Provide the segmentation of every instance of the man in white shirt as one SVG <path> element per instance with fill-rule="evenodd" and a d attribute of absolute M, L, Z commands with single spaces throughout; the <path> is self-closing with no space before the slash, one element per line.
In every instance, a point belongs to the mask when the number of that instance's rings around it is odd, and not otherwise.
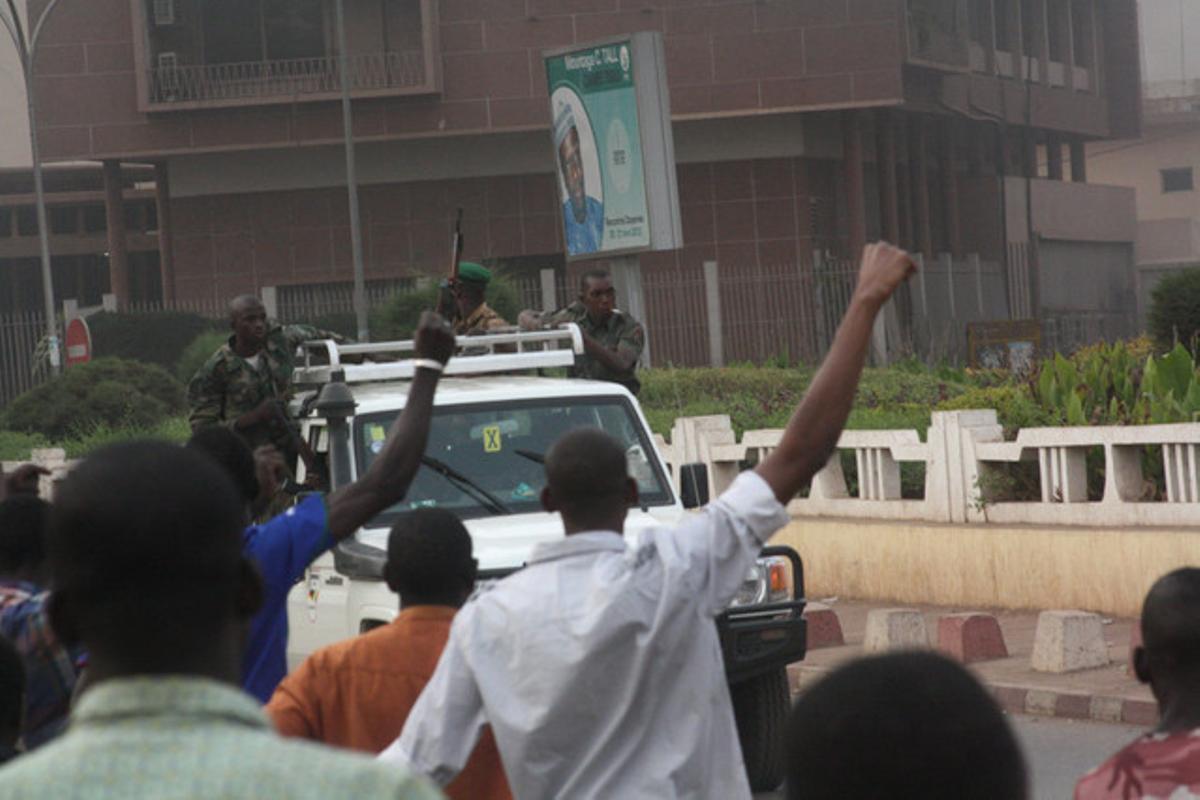
<path fill-rule="evenodd" d="M 596 429 L 565 435 L 547 455 L 543 506 L 562 515 L 566 539 L 536 547 L 527 566 L 460 610 L 436 671 L 409 716 L 401 735 L 379 758 L 406 765 L 444 785 L 463 768 L 483 724 L 491 724 L 513 792 L 517 798 L 613 799 L 714 798 L 750 799 L 714 619 L 728 606 L 763 544 L 790 519 L 783 507 L 831 457 L 851 407 L 877 312 L 915 266 L 906 253 L 883 243 L 866 247 L 855 293 L 825 362 L 788 425 L 778 448 L 753 471 L 744 474 L 716 501 L 675 528 L 649 531 L 630 549 L 622 537 L 626 509 L 637 502 L 637 483 L 628 477 L 624 452 L 617 442 Z"/>

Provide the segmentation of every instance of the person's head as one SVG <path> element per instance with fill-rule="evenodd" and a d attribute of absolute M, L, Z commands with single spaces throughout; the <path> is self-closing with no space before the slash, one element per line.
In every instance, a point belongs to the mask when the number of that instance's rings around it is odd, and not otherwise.
<path fill-rule="evenodd" d="M 241 295 L 230 302 L 230 325 L 239 348 L 258 350 L 265 343 L 267 332 L 267 320 L 265 307 L 259 299 L 252 295 Z"/>
<path fill-rule="evenodd" d="M 580 292 L 580 299 L 592 320 L 603 321 L 613 314 L 615 307 L 615 292 L 610 274 L 602 270 L 591 270 L 581 275 Z"/>
<path fill-rule="evenodd" d="M 0 637 L 0 744 L 10 748 L 15 747 L 21 734 L 26 691 L 26 675 L 22 659 L 15 647 L 6 637 Z"/>
<path fill-rule="evenodd" d="M 50 597 L 49 612 L 54 629 L 65 644 L 81 643 L 89 653 L 88 667 L 96 680 L 139 674 L 183 674 L 200 675 L 237 683 L 248 621 L 261 605 L 261 582 L 253 566 L 241 555 L 245 504 L 227 475 L 210 459 L 189 449 L 160 442 L 135 442 L 109 446 L 88 456 L 61 484 L 50 514 L 48 544 L 55 589 Z"/>
<path fill-rule="evenodd" d="M 861 659 L 835 670 L 803 693 L 790 714 L 786 744 L 788 800 L 861 800 L 888 797 L 918 797 L 938 800 L 1023 800 L 1027 794 L 1026 770 L 1016 740 L 995 701 L 963 667 L 935 653 L 911 651 Z"/>
<path fill-rule="evenodd" d="M 249 446 L 241 437 L 228 428 L 221 426 L 210 426 L 198 430 L 187 442 L 186 447 L 211 459 L 224 471 L 233 484 L 247 509 L 251 507 L 258 496 L 260 487 L 257 476 L 254 455 Z"/>
<path fill-rule="evenodd" d="M 484 303 L 487 289 L 492 277 L 491 272 L 481 265 L 471 262 L 461 262 L 459 266 L 459 276 L 454 288 L 455 300 L 459 314 L 464 318 L 468 316 Z"/>
<path fill-rule="evenodd" d="M 629 477 L 625 450 L 617 440 L 597 428 L 582 428 L 567 433 L 557 440 L 546 455 L 545 468 L 547 484 L 542 493 L 542 505 L 548 511 L 561 513 L 567 534 L 599 530 L 622 532 L 627 509 L 638 502 L 638 484 Z"/>
<path fill-rule="evenodd" d="M 14 495 L 0 503 L 0 575 L 41 584 L 47 580 L 46 533 L 50 505 L 35 496 L 25 495 Z"/>
<path fill-rule="evenodd" d="M 472 553 L 472 541 L 466 529 L 457 516 L 445 509 L 425 508 L 402 514 L 390 531 L 384 577 L 389 588 L 400 595 L 402 608 L 417 605 L 443 605 L 458 608 L 468 599 L 474 587 L 477 571 L 477 562 Z"/>
<path fill-rule="evenodd" d="M 558 150 L 559 166 L 571 206 L 571 212 L 579 224 L 586 219 L 587 212 L 586 199 L 586 188 L 579 135 L 574 116 L 570 106 L 564 104 L 556 115 L 554 125 L 556 146 Z"/>
<path fill-rule="evenodd" d="M 1141 615 L 1142 645 L 1135 649 L 1133 656 L 1136 675 L 1140 681 L 1150 685 L 1160 707 L 1166 706 L 1181 690 L 1196 686 L 1200 678 L 1200 568 L 1186 567 L 1171 571 L 1156 581 L 1145 598 Z M 1191 688 L 1189 694 L 1196 695 L 1195 689 Z"/>

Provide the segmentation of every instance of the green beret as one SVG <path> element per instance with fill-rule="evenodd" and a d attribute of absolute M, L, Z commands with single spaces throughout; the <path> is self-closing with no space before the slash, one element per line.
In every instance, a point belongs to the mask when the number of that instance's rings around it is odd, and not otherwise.
<path fill-rule="evenodd" d="M 492 277 L 491 272 L 480 264 L 472 262 L 460 262 L 458 276 L 460 281 L 485 285 L 489 283 Z"/>

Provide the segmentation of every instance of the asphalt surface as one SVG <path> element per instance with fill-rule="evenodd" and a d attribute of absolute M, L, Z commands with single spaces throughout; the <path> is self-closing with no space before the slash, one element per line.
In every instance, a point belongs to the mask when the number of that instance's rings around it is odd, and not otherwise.
<path fill-rule="evenodd" d="M 1014 716 L 1009 718 L 1021 742 L 1032 781 L 1031 800 L 1070 800 L 1077 779 L 1144 731 L 1143 729 L 1120 725 L 1060 719 Z M 755 794 L 757 800 L 782 800 L 783 792 Z"/>

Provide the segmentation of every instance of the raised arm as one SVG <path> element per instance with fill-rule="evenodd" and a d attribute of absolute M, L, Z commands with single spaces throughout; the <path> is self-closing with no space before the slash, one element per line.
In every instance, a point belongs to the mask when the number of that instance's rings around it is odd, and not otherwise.
<path fill-rule="evenodd" d="M 335 540 L 344 539 L 380 512 L 403 498 L 419 467 L 426 446 L 432 413 L 433 398 L 441 370 L 418 366 L 415 372 L 404 409 L 388 433 L 385 446 L 366 473 L 355 482 L 332 493 L 327 500 L 330 532 Z M 443 365 L 448 362 L 455 346 L 455 337 L 448 323 L 433 312 L 425 312 L 422 316 L 415 336 L 418 359 L 435 361 Z"/>
<path fill-rule="evenodd" d="M 906 252 L 883 242 L 866 246 L 864 251 L 856 289 L 827 356 L 786 428 L 778 448 L 758 466 L 757 473 L 768 483 L 780 502 L 786 503 L 796 495 L 828 461 L 835 448 L 850 411 L 866 356 L 875 317 L 884 304 L 906 277 L 915 270 L 915 264 Z"/>

